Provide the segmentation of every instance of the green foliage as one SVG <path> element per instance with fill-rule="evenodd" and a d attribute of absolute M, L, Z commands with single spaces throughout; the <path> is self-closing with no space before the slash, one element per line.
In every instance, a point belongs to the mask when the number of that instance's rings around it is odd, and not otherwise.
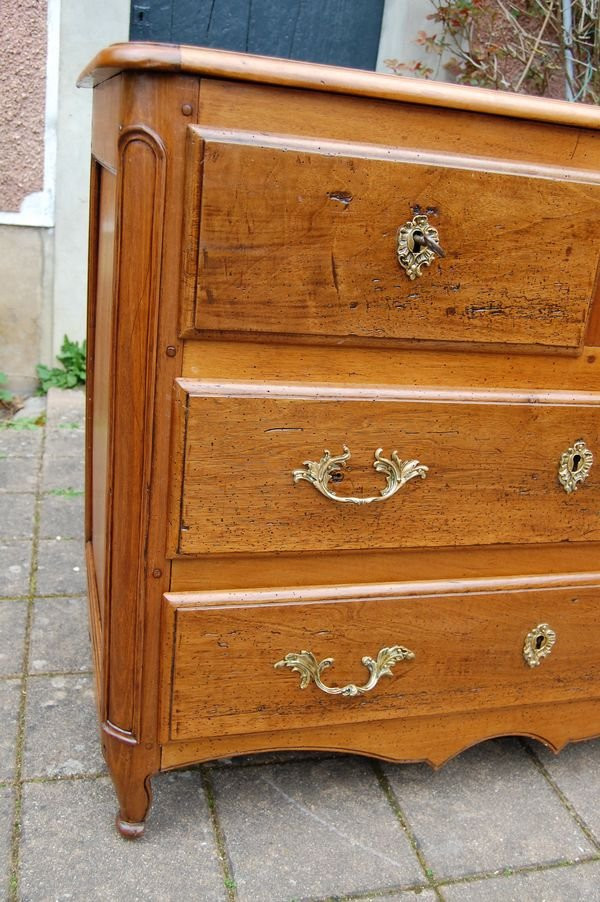
<path fill-rule="evenodd" d="M 5 373 L 0 371 L 0 403 L 5 404 L 10 404 L 13 399 L 13 394 L 8 389 L 4 387 L 8 381 L 8 377 Z"/>
<path fill-rule="evenodd" d="M 69 340 L 65 334 L 61 349 L 57 357 L 62 366 L 50 368 L 40 363 L 36 368 L 38 377 L 40 381 L 40 393 L 45 395 L 52 386 L 63 389 L 73 388 L 86 383 L 86 344 L 85 340 L 80 346 L 79 342 Z"/>
<path fill-rule="evenodd" d="M 84 494 L 83 491 L 72 489 L 74 488 L 59 488 L 51 490 L 47 493 L 54 496 L 72 498 L 81 496 Z"/>
<path fill-rule="evenodd" d="M 7 429 L 18 431 L 22 431 L 34 429 L 44 425 L 45 423 L 45 414 L 41 414 L 37 417 L 31 418 L 26 418 L 15 420 L 6 420 L 0 421 L 0 429 Z"/>

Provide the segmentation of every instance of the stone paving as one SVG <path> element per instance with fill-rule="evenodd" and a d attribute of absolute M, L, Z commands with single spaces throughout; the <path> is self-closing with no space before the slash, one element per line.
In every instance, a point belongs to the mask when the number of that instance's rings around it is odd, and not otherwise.
<path fill-rule="evenodd" d="M 83 447 L 82 394 L 50 392 L 46 428 L 0 428 L 0 882 L 0 896 L 13 900 L 156 900 L 162 902 L 321 902 L 337 900 L 446 900 L 450 902 L 598 902 L 600 898 L 600 740 L 569 747 L 557 758 L 540 745 L 511 738 L 487 742 L 464 753 L 436 773 L 424 765 L 394 766 L 352 756 L 302 754 L 266 755 L 226 760 L 154 778 L 155 800 L 144 838 L 132 844 L 120 838 L 113 827 L 116 802 L 98 747 L 87 631 L 82 537 Z"/>

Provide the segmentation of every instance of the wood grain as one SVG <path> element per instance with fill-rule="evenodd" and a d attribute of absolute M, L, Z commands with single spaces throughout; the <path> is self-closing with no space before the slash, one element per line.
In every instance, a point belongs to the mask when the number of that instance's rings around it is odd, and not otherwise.
<path fill-rule="evenodd" d="M 88 318 L 88 345 L 90 356 L 89 369 L 91 377 L 87 385 L 89 430 L 87 435 L 86 502 L 87 540 L 93 540 L 93 551 L 100 606 L 100 622 L 105 625 L 107 616 L 108 541 L 111 472 L 110 463 L 110 411 L 112 400 L 111 373 L 110 363 L 113 351 L 114 305 L 113 281 L 114 267 L 116 180 L 112 173 L 96 163 L 93 169 L 93 179 L 96 184 L 97 208 L 93 204 L 91 212 L 96 247 L 92 258 L 95 262 L 90 273 L 90 314 Z"/>
<path fill-rule="evenodd" d="M 165 179 L 165 149 L 159 137 L 146 127 L 132 126 L 121 132 L 120 145 L 117 283 L 116 289 L 120 299 L 114 337 L 119 365 L 115 367 L 114 401 L 112 429 L 112 512 L 110 610 L 110 657 L 115 665 L 111 667 L 108 690 L 108 716 L 111 723 L 124 731 L 135 733 L 135 693 L 134 672 L 118 663 L 135 659 L 137 638 L 130 620 L 139 625 L 138 606 L 143 595 L 142 583 L 144 575 L 141 541 L 147 516 L 147 498 L 144 489 L 152 450 L 151 437 L 152 424 L 147 415 L 153 409 L 154 368 L 147 363 L 155 358 L 156 322 L 163 227 Z"/>
<path fill-rule="evenodd" d="M 134 42 L 110 45 L 92 59 L 79 76 L 78 85 L 96 85 L 122 71 L 181 73 L 309 89 L 313 91 L 347 94 L 473 111 L 491 115 L 550 122 L 579 127 L 600 128 L 600 112 L 593 106 L 454 84 L 363 72 L 355 70 L 194 47 Z"/>
<path fill-rule="evenodd" d="M 117 251 L 110 268 L 110 295 L 117 311 L 107 352 L 94 358 L 94 381 L 108 384 L 110 409 L 91 409 L 95 427 L 108 432 L 110 455 L 114 452 L 114 472 L 109 462 L 103 475 L 113 500 L 109 514 L 92 537 L 94 546 L 107 542 L 112 552 L 110 602 L 101 666 L 109 685 L 111 710 L 103 724 L 103 748 L 120 803 L 119 827 L 125 835 L 138 835 L 151 799 L 149 780 L 160 764 L 156 736 L 158 677 L 158 631 L 152 627 L 159 615 L 162 593 L 170 581 L 169 563 L 165 559 L 165 517 L 168 480 L 152 476 L 158 461 L 169 460 L 171 406 L 169 402 L 174 377 L 180 372 L 181 356 L 168 350 L 176 346 L 180 247 L 179 241 L 185 134 L 191 113 L 197 109 L 197 84 L 193 79 L 172 77 L 141 80 L 126 75 L 99 89 L 93 151 L 109 155 L 114 144 L 119 192 L 115 245 Z M 96 292 L 90 291 L 90 323 L 95 317 Z"/>
<path fill-rule="evenodd" d="M 503 116 L 483 116 L 469 109 L 433 108 L 421 103 L 375 100 L 357 96 L 343 96 L 298 89 L 204 78 L 201 83 L 202 102 L 199 118 L 203 128 L 217 128 L 231 131 L 254 132 L 259 121 L 261 139 L 266 135 L 291 137 L 299 135 L 320 140 L 349 141 L 407 151 L 468 156 L 487 160 L 491 168 L 512 161 L 525 169 L 536 164 L 543 166 L 561 166 L 566 174 L 570 169 L 588 170 L 592 176 L 597 174 L 600 134 L 592 129 L 574 128 L 528 119 L 513 120 L 508 128 Z"/>
<path fill-rule="evenodd" d="M 299 148 L 290 139 L 274 139 L 274 146 L 260 146 L 254 134 L 225 134 L 219 139 L 205 135 L 198 263 L 198 297 L 194 322 L 198 330 L 372 338 L 433 340 L 579 348 L 595 283 L 600 245 L 600 221 L 595 215 L 600 197 L 600 186 L 567 182 L 559 169 L 532 179 L 518 166 L 511 175 L 491 171 L 490 161 L 480 160 L 481 170 L 467 157 L 419 159 L 419 152 L 393 161 L 394 151 L 387 148 L 378 160 L 365 145 L 303 141 Z M 396 261 L 397 230 L 419 211 L 429 210 L 446 254 L 412 282 Z M 581 221 L 586 221 L 586 242 L 576 240 Z"/>
<path fill-rule="evenodd" d="M 579 490 L 569 497 L 556 480 L 560 455 L 581 436 L 591 449 L 599 446 L 598 396 L 554 395 L 513 397 L 491 392 L 454 397 L 454 403 L 446 403 L 430 391 L 368 390 L 356 400 L 357 389 L 298 386 L 293 394 L 290 386 L 216 384 L 183 383 L 194 392 L 188 398 L 183 489 L 179 553 L 320 551 L 508 543 L 600 541 L 598 480 L 592 474 Z M 341 496 L 377 496 L 386 484 L 383 476 L 373 471 L 374 451 L 381 447 L 387 457 L 396 449 L 403 460 L 416 459 L 430 468 L 425 479 L 413 479 L 392 498 L 364 506 L 341 504 L 324 497 L 305 480 L 294 484 L 292 473 L 307 461 L 320 461 L 325 449 L 340 455 L 345 444 L 353 455 L 335 492 Z"/>
<path fill-rule="evenodd" d="M 552 545 L 511 545 L 370 551 L 367 558 L 362 551 L 303 552 L 282 554 L 240 553 L 179 558 L 172 561 L 171 591 L 179 593 L 237 588 L 244 590 L 265 587 L 279 587 L 321 585 L 337 586 L 365 581 L 387 583 L 402 579 L 408 582 L 421 582 L 434 580 L 459 580 L 499 579 L 504 581 L 525 576 L 571 574 L 594 572 L 600 559 L 600 544 L 591 542 Z"/>
<path fill-rule="evenodd" d="M 184 343 L 182 373 L 185 378 L 210 381 L 231 380 L 268 382 L 276 386 L 286 383 L 365 385 L 378 387 L 419 386 L 452 388 L 501 389 L 583 392 L 600 390 L 600 354 L 596 347 L 584 347 L 580 355 L 568 357 L 551 354 L 541 356 L 533 355 L 447 350 L 422 350 L 413 346 L 410 353 L 399 349 L 354 347 L 317 347 L 309 345 L 233 341 L 193 340 Z"/>
<path fill-rule="evenodd" d="M 413 717 L 517 706 L 523 702 L 544 704 L 582 698 L 581 671 L 586 672 L 586 698 L 600 698 L 600 660 L 596 652 L 600 636 L 600 625 L 593 623 L 599 600 L 598 587 L 467 595 L 458 594 L 363 599 L 357 587 L 355 599 L 303 602 L 302 591 L 276 602 L 262 603 L 258 593 L 247 604 L 229 605 L 219 596 L 212 600 L 201 595 L 185 604 L 169 595 L 163 680 L 170 688 L 169 738 L 173 740 L 284 729 L 305 728 L 398 717 Z M 311 651 L 319 661 L 332 656 L 335 664 L 322 675 L 326 685 L 364 684 L 369 674 L 360 662 L 365 654 L 375 658 L 381 648 L 399 644 L 414 652 L 415 660 L 397 662 L 390 677 L 383 677 L 370 693 L 354 698 L 326 695 L 312 683 L 302 691 L 299 674 L 272 666 L 290 652 Z M 530 668 L 523 659 L 524 638 L 538 623 L 549 623 L 558 636 L 554 649 L 538 668 Z"/>
<path fill-rule="evenodd" d="M 599 453 L 599 288 L 592 285 L 597 257 L 598 110 L 401 80 L 256 60 L 245 57 L 139 45 L 104 53 L 95 98 L 90 250 L 90 349 L 87 554 L 103 749 L 119 800 L 118 828 L 128 837 L 140 835 L 151 798 L 150 777 L 158 770 L 219 755 L 291 747 L 354 751 L 396 760 L 441 761 L 473 742 L 509 732 L 541 737 L 554 747 L 598 733 L 598 467 L 571 498 L 555 481 L 559 455 L 580 436 Z M 403 169 L 429 177 L 445 208 L 456 203 L 450 186 L 462 188 L 465 219 L 479 224 L 464 255 L 485 231 L 479 201 L 514 216 L 503 237 L 503 260 L 491 259 L 470 286 L 475 306 L 479 288 L 520 292 L 527 315 L 499 330 L 490 314 L 489 333 L 447 335 L 444 286 L 436 269 L 426 319 L 439 317 L 428 337 L 370 337 L 389 326 L 351 257 L 353 243 L 369 277 L 379 238 L 396 199 L 390 174 Z M 359 681 L 364 671 L 359 659 L 389 642 L 416 643 L 417 658 L 381 683 L 378 693 L 340 708 L 298 689 L 297 674 L 272 670 L 274 661 L 307 642 L 318 655 L 335 657 L 332 679 Z M 326 500 L 306 483 L 292 484 L 291 470 L 347 442 L 354 455 L 340 493 L 378 493 L 383 481 L 371 466 L 375 447 L 422 459 L 431 471 L 384 503 L 356 509 Z M 524 633 L 545 619 L 558 631 L 559 643 L 537 672 L 529 671 L 520 657 Z M 286 270 L 281 235 L 290 240 L 300 224 L 309 268 Z M 217 280 L 216 304 L 229 318 L 198 336 L 193 313 L 208 311 L 210 282 Z M 331 240 L 344 244 L 348 271 L 336 270 L 339 294 L 332 295 Z M 553 236 L 558 211 L 564 215 L 564 242 L 540 253 L 534 235 Z M 241 219 L 255 209 L 269 261 Z M 306 189 L 308 218 L 299 217 L 290 189 Z M 362 306 L 362 334 L 351 334 L 353 293 Z M 364 209 L 352 227 L 355 198 L 343 204 L 347 181 Z M 240 281 L 261 291 L 237 305 Z M 321 271 L 322 248 L 329 248 L 329 288 Z M 340 178 L 319 206 L 319 185 Z M 211 270 L 202 253 L 212 228 Z M 230 272 L 218 268 L 219 240 Z M 252 690 L 253 673 L 266 661 L 267 667 Z M 283 208 L 265 200 L 287 194 Z M 575 223 L 568 199 L 583 217 Z M 581 240 L 582 221 L 593 240 Z"/>
<path fill-rule="evenodd" d="M 167 770 L 217 758 L 279 750 L 334 751 L 365 755 L 398 763 L 423 761 L 437 768 L 465 749 L 484 740 L 498 737 L 519 735 L 541 741 L 557 753 L 568 743 L 600 735 L 600 699 L 570 700 L 566 703 L 536 704 L 502 709 L 470 711 L 450 714 L 344 724 L 315 726 L 270 732 L 205 737 L 201 740 L 164 743 L 162 750 L 162 768 Z"/>

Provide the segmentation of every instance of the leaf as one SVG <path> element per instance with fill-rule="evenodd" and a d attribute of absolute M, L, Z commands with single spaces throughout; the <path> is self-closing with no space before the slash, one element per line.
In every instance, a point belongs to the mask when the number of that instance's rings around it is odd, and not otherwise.
<path fill-rule="evenodd" d="M 63 388 L 73 388 L 81 384 L 85 384 L 86 378 L 86 344 L 85 340 L 80 344 L 76 341 L 72 341 L 65 335 L 60 351 L 57 355 L 58 361 L 62 364 L 62 368 L 58 367 L 50 368 L 43 364 L 38 364 L 36 370 L 40 383 L 41 393 L 46 394 L 50 387 Z"/>

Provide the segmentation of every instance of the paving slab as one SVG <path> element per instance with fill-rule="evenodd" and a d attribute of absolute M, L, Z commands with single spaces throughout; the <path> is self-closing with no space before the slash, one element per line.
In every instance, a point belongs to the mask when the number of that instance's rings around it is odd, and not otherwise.
<path fill-rule="evenodd" d="M 215 789 L 218 816 L 222 827 L 240 902 L 281 902 L 295 899 L 408 887 L 424 882 L 424 876 L 407 838 L 381 789 L 369 762 L 351 757 L 339 757 L 334 759 L 252 767 L 215 769 L 210 772 Z"/>
<path fill-rule="evenodd" d="M 442 887 L 442 892 L 447 902 L 576 902 L 597 902 L 600 898 L 600 862 L 596 861 L 551 869 L 483 880 L 465 884 Z"/>
<path fill-rule="evenodd" d="M 50 429 L 47 432 L 44 455 L 55 460 L 67 458 L 78 461 L 83 465 L 85 442 L 85 432 L 83 427 L 79 425 L 74 428 L 64 425 L 61 427 Z"/>
<path fill-rule="evenodd" d="M 32 457 L 26 458 L 18 458 L 10 456 L 0 458 L 0 492 L 10 492 L 14 493 L 29 492 L 35 491 L 37 486 L 39 466 L 37 458 Z"/>
<path fill-rule="evenodd" d="M 531 743 L 531 746 L 561 790 L 593 833 L 597 841 L 600 842 L 600 739 L 572 744 L 565 747 L 558 756 L 540 744 Z M 598 899 L 600 899 L 600 883 L 598 889 Z"/>
<path fill-rule="evenodd" d="M 21 679 L 0 680 L 0 723 L 2 727 L 0 731 L 0 781 L 13 780 L 15 772 L 17 727 L 19 709 L 21 698 Z"/>
<path fill-rule="evenodd" d="M 52 456 L 44 455 L 42 479 L 42 491 L 47 492 L 53 491 L 68 492 L 82 492 L 84 488 L 84 470 L 83 463 L 78 460 L 76 462 L 70 457 L 57 458 Z"/>
<path fill-rule="evenodd" d="M 0 493 L 0 537 L 7 539 L 13 539 L 32 538 L 34 521 L 36 497 L 33 493 L 22 494 L 8 493 Z"/>
<path fill-rule="evenodd" d="M 386 765 L 384 769 L 430 866 L 438 879 L 529 865 L 576 859 L 594 854 L 594 850 L 519 742 L 511 738 L 483 743 L 465 752 L 434 773 L 427 765 Z"/>
<path fill-rule="evenodd" d="M 41 427 L 36 427 L 29 429 L 20 429 L 0 427 L 0 457 L 4 456 L 13 458 L 20 457 L 36 457 L 40 454 L 43 434 L 45 430 Z"/>
<path fill-rule="evenodd" d="M 40 538 L 79 538 L 83 536 L 84 501 L 83 494 L 76 494 L 68 493 L 64 495 L 49 494 L 44 496 L 41 503 Z"/>
<path fill-rule="evenodd" d="M 378 893 L 371 895 L 364 895 L 362 893 L 356 902 L 435 902 L 438 898 L 436 893 L 432 890 L 419 887 L 415 889 L 382 894 Z M 326 902 L 335 902 L 337 896 L 333 896 Z"/>
<path fill-rule="evenodd" d="M 86 582 L 83 541 L 79 539 L 40 540 L 38 548 L 38 563 L 36 589 L 37 595 L 83 595 L 86 591 Z"/>
<path fill-rule="evenodd" d="M 31 546 L 29 542 L 23 541 L 12 541 L 0 540 L 0 596 L 11 597 L 28 595 L 29 591 L 29 586 L 31 562 Z"/>
<path fill-rule="evenodd" d="M 47 426 L 49 431 L 62 426 L 82 425 L 85 412 L 85 395 L 83 390 L 64 390 L 50 387 L 47 397 Z"/>
<path fill-rule="evenodd" d="M 27 613 L 27 601 L 0 601 L 0 675 L 17 674 L 22 672 L 24 638 Z"/>
<path fill-rule="evenodd" d="M 100 751 L 92 676 L 74 676 L 30 677 L 28 685 L 24 759 L 23 771 L 26 778 L 50 776 L 69 776 L 105 772 L 106 768 Z"/>
<path fill-rule="evenodd" d="M 11 845 L 14 803 L 14 791 L 8 787 L 0 787 L 0 895 L 4 898 L 8 898 L 9 894 L 9 881 L 11 858 Z"/>
<path fill-rule="evenodd" d="M 21 902 L 40 902 L 44 900 L 120 900 L 168 902 L 225 902 L 227 897 L 216 851 L 208 808 L 202 789 L 201 775 L 192 771 L 158 776 L 153 781 L 155 799 L 145 835 L 135 843 L 122 839 L 114 827 L 116 800 L 108 778 L 33 784 L 24 786 L 21 885 Z M 56 854 L 62 848 L 66 855 Z"/>
<path fill-rule="evenodd" d="M 31 673 L 65 671 L 90 671 L 92 667 L 91 650 L 88 629 L 87 598 L 47 598 L 36 600 L 34 604 L 30 651 L 30 669 Z"/>

